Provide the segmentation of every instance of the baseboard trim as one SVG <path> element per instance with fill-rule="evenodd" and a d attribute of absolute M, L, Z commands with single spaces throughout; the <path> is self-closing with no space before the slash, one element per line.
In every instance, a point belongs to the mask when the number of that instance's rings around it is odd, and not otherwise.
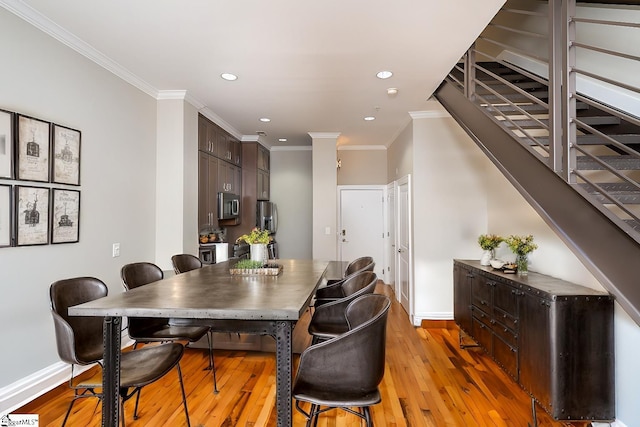
<path fill-rule="evenodd" d="M 457 326 L 454 320 L 443 320 L 423 319 L 421 322 L 420 327 L 424 329 L 446 329 L 450 330 L 457 329 Z"/>
<path fill-rule="evenodd" d="M 69 364 L 59 361 L 32 374 L 4 387 L 0 388 L 0 416 L 8 414 L 64 383 L 70 379 L 71 369 Z M 75 376 L 80 374 L 93 367 L 93 365 L 87 366 L 80 366 L 76 365 L 74 369 Z M 127 336 L 122 338 L 123 348 L 130 346 L 134 343 Z"/>

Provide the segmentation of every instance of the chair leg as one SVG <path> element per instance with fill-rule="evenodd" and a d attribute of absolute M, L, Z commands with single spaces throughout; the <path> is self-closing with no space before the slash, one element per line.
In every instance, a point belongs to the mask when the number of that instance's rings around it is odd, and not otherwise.
<path fill-rule="evenodd" d="M 212 331 L 210 328 L 207 334 L 209 353 L 209 365 L 207 369 L 213 370 L 212 371 L 214 386 L 214 394 L 218 394 L 219 392 L 217 385 L 216 371 L 215 367 L 213 349 L 212 345 L 213 341 Z"/>
<path fill-rule="evenodd" d="M 138 415 L 137 413 L 139 401 L 140 396 L 142 388 L 139 388 L 137 391 L 136 400 L 134 409 L 134 413 L 133 417 L 135 421 L 136 420 L 138 419 Z"/>
<path fill-rule="evenodd" d="M 317 422 L 317 419 L 318 415 L 316 411 L 317 411 L 318 405 L 314 404 L 311 404 L 310 412 L 309 413 L 309 417 L 306 424 L 306 427 L 312 427 L 312 425 L 316 426 Z"/>
<path fill-rule="evenodd" d="M 362 408 L 364 415 L 367 427 L 373 427 L 373 422 L 371 417 L 370 408 L 367 406 Z"/>
<path fill-rule="evenodd" d="M 176 366 L 177 368 L 181 390 L 183 401 L 183 405 L 184 407 L 187 424 L 188 427 L 190 427 L 190 421 L 188 411 L 186 396 L 184 388 L 183 380 L 181 370 L 179 362 Z"/>
<path fill-rule="evenodd" d="M 70 403 L 68 409 L 66 413 L 63 421 L 62 426 L 63 427 L 66 425 L 67 420 L 69 416 L 73 406 L 76 400 L 75 396 Z"/>

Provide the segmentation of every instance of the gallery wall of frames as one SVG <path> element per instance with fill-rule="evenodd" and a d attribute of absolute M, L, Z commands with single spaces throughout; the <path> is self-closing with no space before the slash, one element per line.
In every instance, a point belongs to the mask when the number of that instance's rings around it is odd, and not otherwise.
<path fill-rule="evenodd" d="M 80 161 L 81 131 L 37 118 L 6 110 L 0 108 L 0 247 L 23 246 L 70 243 L 79 242 L 80 204 Z"/>

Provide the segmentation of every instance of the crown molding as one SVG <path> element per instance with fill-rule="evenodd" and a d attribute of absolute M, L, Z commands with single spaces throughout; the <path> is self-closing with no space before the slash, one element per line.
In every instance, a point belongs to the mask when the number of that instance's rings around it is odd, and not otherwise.
<path fill-rule="evenodd" d="M 387 147 L 380 145 L 344 145 L 342 146 L 338 146 L 337 149 L 339 151 L 364 151 L 383 150 L 387 150 Z"/>
<path fill-rule="evenodd" d="M 21 1 L 19 0 L 0 0 L 0 5 L 20 18 L 67 46 L 139 89 L 145 93 L 157 99 L 159 91 L 154 87 L 94 48 L 70 32 L 49 19 Z"/>
<path fill-rule="evenodd" d="M 340 132 L 308 132 L 312 139 L 336 139 L 340 136 Z"/>
<path fill-rule="evenodd" d="M 310 146 L 273 146 L 270 151 L 312 151 L 312 147 Z"/>

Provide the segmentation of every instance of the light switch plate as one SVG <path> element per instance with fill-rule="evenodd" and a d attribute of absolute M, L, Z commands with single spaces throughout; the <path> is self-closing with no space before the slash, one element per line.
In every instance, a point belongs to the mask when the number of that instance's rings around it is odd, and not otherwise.
<path fill-rule="evenodd" d="M 118 243 L 114 243 L 112 247 L 112 257 L 119 257 L 120 255 L 120 244 Z"/>

